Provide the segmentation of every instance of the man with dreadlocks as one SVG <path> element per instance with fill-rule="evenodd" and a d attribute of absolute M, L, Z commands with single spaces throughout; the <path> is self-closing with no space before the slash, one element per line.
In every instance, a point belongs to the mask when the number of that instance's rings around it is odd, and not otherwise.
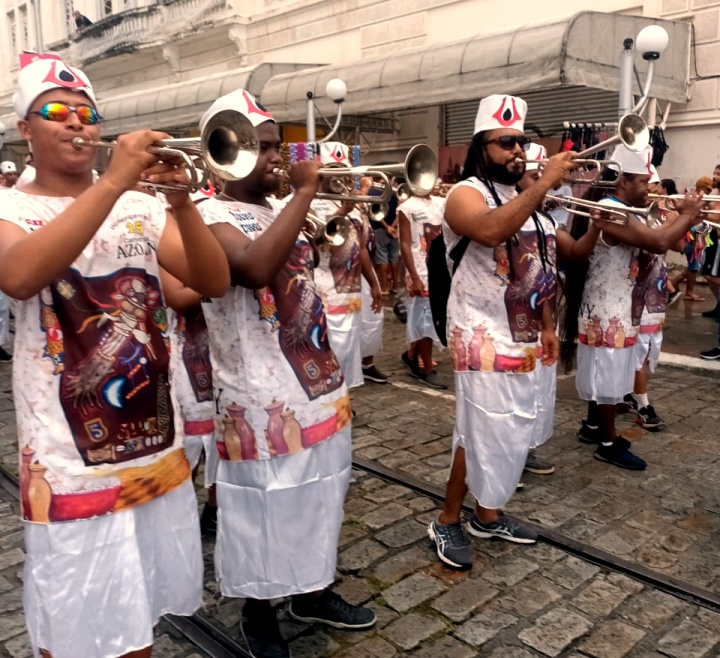
<path fill-rule="evenodd" d="M 481 100 L 461 182 L 447 195 L 443 223 L 443 236 L 449 257 L 457 263 L 447 304 L 447 336 L 455 373 L 456 401 L 456 423 L 453 436 L 453 461 L 443 510 L 427 531 L 435 542 L 440 561 L 453 568 L 469 569 L 473 561 L 460 524 L 461 506 L 469 488 L 478 503 L 467 527 L 469 534 L 483 538 L 499 537 L 517 543 L 535 543 L 536 533 L 504 515 L 502 509 L 517 487 L 533 437 L 537 416 L 536 385 L 538 356 L 549 365 L 557 356 L 557 345 L 551 320 L 543 317 L 542 302 L 550 270 L 547 239 L 535 211 L 545 196 L 572 168 L 573 151 L 553 156 L 545 166 L 542 177 L 519 194 L 515 188 L 525 172 L 525 149 L 531 141 L 522 134 L 527 106 L 523 99 L 496 94 Z"/>

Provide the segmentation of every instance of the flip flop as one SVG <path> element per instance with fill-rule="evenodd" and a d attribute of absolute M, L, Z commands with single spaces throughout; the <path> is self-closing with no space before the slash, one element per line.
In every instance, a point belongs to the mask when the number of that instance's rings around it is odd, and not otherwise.
<path fill-rule="evenodd" d="M 695 294 L 686 294 L 684 298 L 688 301 L 702 302 L 705 301 L 705 298 L 699 295 Z"/>

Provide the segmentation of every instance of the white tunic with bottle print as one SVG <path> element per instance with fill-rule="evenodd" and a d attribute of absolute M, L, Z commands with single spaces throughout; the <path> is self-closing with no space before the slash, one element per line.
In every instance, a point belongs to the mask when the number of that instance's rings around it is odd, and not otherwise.
<path fill-rule="evenodd" d="M 639 268 L 638 249 L 626 244 L 608 245 L 601 235 L 589 260 L 589 268 L 583 294 L 578 323 L 578 340 L 589 347 L 628 348 L 635 344 L 644 300 L 643 286 L 637 285 Z M 610 196 L 601 202 L 614 207 L 626 205 Z M 630 221 L 640 221 L 632 217 Z"/>
<path fill-rule="evenodd" d="M 667 269 L 664 255 L 641 253 L 639 255 L 639 265 L 638 284 L 642 286 L 644 290 L 639 331 L 642 334 L 650 334 L 662 331 L 664 326 L 666 305 L 668 296 L 667 287 Z"/>
<path fill-rule="evenodd" d="M 213 376 L 217 406 L 223 416 L 217 444 L 221 459 L 240 461 L 266 459 L 298 452 L 326 440 L 350 423 L 351 413 L 348 393 L 340 367 L 328 341 L 325 311 L 313 280 L 313 250 L 304 237 L 299 236 L 288 261 L 268 286 L 256 291 L 238 286 L 230 288 L 223 297 L 202 305 L 209 331 L 210 347 L 214 369 Z M 272 209 L 239 202 L 228 202 L 211 199 L 197 206 L 207 224 L 229 223 L 253 241 L 274 221 L 282 203 L 277 201 Z"/>
<path fill-rule="evenodd" d="M 412 196 L 398 207 L 397 212 L 402 212 L 410 223 L 411 247 L 413 260 L 418 277 L 422 280 L 427 294 L 428 278 L 427 260 L 429 246 L 436 237 L 442 233 L 442 222 L 444 199 L 437 197 L 418 197 Z M 406 277 L 409 286 L 409 274 L 406 273 Z"/>
<path fill-rule="evenodd" d="M 492 249 L 471 241 L 453 278 L 447 309 L 447 337 L 455 371 L 529 372 L 535 370 L 542 317 L 541 301 L 546 295 L 550 280 L 542 265 L 538 250 L 538 238 L 535 223 L 531 216 L 511 240 L 510 255 L 505 243 Z M 455 185 L 447 197 L 460 187 L 467 185 L 479 190 L 490 208 L 494 208 L 496 203 L 489 189 L 475 177 Z M 461 238 L 443 221 L 443 232 L 448 255 Z M 518 196 L 515 187 L 495 184 L 495 188 L 501 201 L 507 202 Z M 511 278 L 511 259 L 514 276 Z M 448 257 L 449 269 L 453 265 Z"/>
<path fill-rule="evenodd" d="M 175 489 L 189 477 L 189 468 L 182 450 L 182 425 L 171 401 L 166 314 L 158 276 L 157 249 L 165 224 L 165 208 L 155 199 L 139 192 L 127 192 L 120 197 L 105 221 L 74 263 L 47 288 L 26 301 L 13 301 L 17 327 L 13 378 L 21 459 L 20 476 L 24 518 L 41 523 L 76 520 L 102 515 L 136 506 Z M 13 190 L 4 195 L 0 216 L 30 232 L 45 225 L 74 202 L 73 198 L 36 196 Z"/>

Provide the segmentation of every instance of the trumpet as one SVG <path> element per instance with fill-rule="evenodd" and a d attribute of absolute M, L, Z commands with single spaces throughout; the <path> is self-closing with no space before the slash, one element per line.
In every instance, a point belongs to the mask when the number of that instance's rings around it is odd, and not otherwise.
<path fill-rule="evenodd" d="M 314 213 L 309 212 L 306 217 L 306 221 L 302 231 L 303 235 L 307 238 L 309 242 L 318 246 L 326 245 L 333 246 L 340 246 L 347 240 L 349 233 L 349 221 L 344 217 L 331 217 L 324 220 Z"/>
<path fill-rule="evenodd" d="M 162 191 L 184 191 L 195 192 L 205 185 L 211 173 L 224 180 L 239 180 L 251 173 L 255 166 L 259 155 L 259 142 L 254 126 L 244 114 L 234 110 L 223 110 L 212 115 L 204 127 L 200 137 L 161 140 L 158 144 L 148 147 L 148 151 L 161 157 L 182 159 L 191 179 L 190 185 L 161 185 L 143 182 L 140 185 Z M 77 137 L 72 140 L 73 147 L 78 149 L 90 147 L 111 150 L 118 144 L 114 141 L 92 141 Z M 197 167 L 196 159 L 201 166 Z"/>
<path fill-rule="evenodd" d="M 438 164 L 436 155 L 432 148 L 425 144 L 417 144 L 410 149 L 403 163 L 385 165 L 346 167 L 320 167 L 317 172 L 321 177 L 334 179 L 352 176 L 367 176 L 381 179 L 382 191 L 380 196 L 366 195 L 354 195 L 347 187 L 341 192 L 318 193 L 315 198 L 358 202 L 362 203 L 388 202 L 393 191 L 389 176 L 403 176 L 413 194 L 423 195 L 427 194 L 432 190 L 437 174 Z M 277 168 L 272 171 L 277 176 L 287 176 L 287 171 Z"/>
<path fill-rule="evenodd" d="M 611 170 L 615 175 L 614 179 L 606 181 L 566 177 L 563 181 L 570 184 L 580 184 L 584 183 L 589 184 L 595 187 L 612 188 L 616 187 L 619 180 L 623 173 L 622 165 L 618 162 L 613 160 L 600 160 L 588 158 L 578 158 L 573 159 L 572 163 L 584 166 L 593 166 L 598 169 Z M 549 163 L 547 158 L 542 160 L 535 160 L 531 162 L 538 163 L 540 170 Z M 524 158 L 516 158 L 516 164 L 528 163 Z"/>
<path fill-rule="evenodd" d="M 609 218 L 601 218 L 605 221 L 627 227 L 631 215 L 640 217 L 651 227 L 661 222 L 661 210 L 658 203 L 654 201 L 648 208 L 611 206 L 600 203 L 578 198 L 560 195 L 556 196 L 546 194 L 546 198 L 554 200 L 569 213 L 579 216 L 593 218 L 591 210 L 598 210 L 604 215 L 609 215 Z"/>
<path fill-rule="evenodd" d="M 647 194 L 649 198 L 660 200 L 665 199 L 666 201 L 666 206 L 667 210 L 674 211 L 678 210 L 677 203 L 684 199 L 685 195 L 680 194 L 670 195 Z M 720 195 L 703 195 L 703 201 L 709 203 L 715 203 L 720 202 Z M 701 212 L 701 214 L 720 214 L 720 210 L 710 209 L 706 209 Z"/>
<path fill-rule="evenodd" d="M 401 183 L 392 189 L 393 193 L 395 193 L 397 197 L 399 203 L 402 203 L 412 196 L 414 195 L 410 187 L 407 183 Z M 383 190 L 385 186 L 384 182 L 373 182 L 371 186 L 373 190 L 374 189 L 379 189 Z"/>

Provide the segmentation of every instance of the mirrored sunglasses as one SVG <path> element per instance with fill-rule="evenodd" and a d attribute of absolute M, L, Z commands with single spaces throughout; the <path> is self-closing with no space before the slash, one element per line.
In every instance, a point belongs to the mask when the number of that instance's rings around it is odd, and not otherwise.
<path fill-rule="evenodd" d="M 28 112 L 29 115 L 34 114 L 41 116 L 45 121 L 64 122 L 68 120 L 72 112 L 76 113 L 81 124 L 86 125 L 94 125 L 100 122 L 101 117 L 94 107 L 86 105 L 71 106 L 67 104 L 59 102 L 50 102 L 41 107 L 40 110 Z"/>

